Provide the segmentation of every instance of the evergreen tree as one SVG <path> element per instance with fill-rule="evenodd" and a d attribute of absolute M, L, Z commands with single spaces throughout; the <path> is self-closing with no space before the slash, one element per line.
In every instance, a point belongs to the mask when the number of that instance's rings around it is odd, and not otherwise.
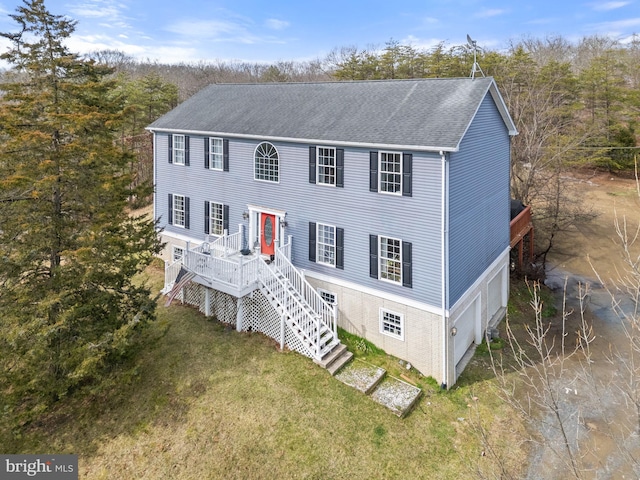
<path fill-rule="evenodd" d="M 79 386 L 96 378 L 130 351 L 143 325 L 155 316 L 155 304 L 147 287 L 131 281 L 148 264 L 160 247 L 153 221 L 127 215 L 127 199 L 131 195 L 130 156 L 115 140 L 121 124 L 123 101 L 115 92 L 109 69 L 70 52 L 63 42 L 74 32 L 75 21 L 49 13 L 42 0 L 25 0 L 11 17 L 19 26 L 18 32 L 0 34 L 11 42 L 9 49 L 0 57 L 12 65 L 11 80 L 0 85 L 0 134 L 3 144 L 0 154 L 0 401 L 0 408 L 16 417 L 33 415 Z"/>

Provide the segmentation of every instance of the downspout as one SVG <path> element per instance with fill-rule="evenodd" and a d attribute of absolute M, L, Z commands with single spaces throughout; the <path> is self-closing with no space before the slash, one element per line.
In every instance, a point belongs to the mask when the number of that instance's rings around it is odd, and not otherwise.
<path fill-rule="evenodd" d="M 156 213 L 156 208 L 157 194 L 156 190 L 157 182 L 157 171 L 156 158 L 157 154 L 156 141 L 156 134 L 157 133 L 153 132 L 153 138 L 152 140 L 153 144 L 152 146 L 153 150 L 152 154 L 153 166 L 153 221 L 155 222 L 157 218 Z"/>
<path fill-rule="evenodd" d="M 442 169 L 441 174 L 442 197 L 441 200 L 441 231 L 442 235 L 441 242 L 441 276 L 442 322 L 443 326 L 442 347 L 442 362 L 443 374 L 442 389 L 447 389 L 448 371 L 448 353 L 449 331 L 447 312 L 448 278 L 448 170 L 447 153 L 440 151 Z"/>

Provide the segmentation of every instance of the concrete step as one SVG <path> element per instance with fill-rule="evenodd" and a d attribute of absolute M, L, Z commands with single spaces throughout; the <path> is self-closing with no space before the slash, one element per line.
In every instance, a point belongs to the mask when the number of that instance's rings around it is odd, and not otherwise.
<path fill-rule="evenodd" d="M 334 361 L 331 365 L 327 367 L 327 370 L 330 374 L 335 376 L 338 371 L 351 361 L 353 357 L 353 353 L 347 350 L 343 354 Z"/>
<path fill-rule="evenodd" d="M 346 346 L 344 344 L 340 343 L 329 353 L 324 356 L 321 360 L 314 360 L 317 364 L 324 368 L 326 368 L 340 356 L 341 356 L 343 352 L 347 350 Z"/>

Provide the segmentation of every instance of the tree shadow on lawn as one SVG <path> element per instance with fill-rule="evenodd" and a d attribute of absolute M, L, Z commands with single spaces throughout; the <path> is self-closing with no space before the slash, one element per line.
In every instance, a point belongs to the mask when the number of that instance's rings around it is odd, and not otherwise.
<path fill-rule="evenodd" d="M 183 306 L 173 306 L 167 309 L 158 306 L 158 319 L 147 328 L 139 351 L 123 364 L 117 367 L 98 384 L 87 386 L 55 404 L 37 420 L 14 432 L 11 438 L 1 438 L 4 452 L 48 452 L 93 454 L 105 438 L 135 435 L 154 426 L 170 427 L 182 424 L 194 401 L 207 393 L 209 386 L 208 376 L 237 368 L 238 354 L 231 350 L 241 349 L 246 356 L 245 361 L 253 356 L 274 353 L 273 345 L 266 338 L 256 334 L 239 334 L 214 320 L 203 317 L 197 310 Z"/>

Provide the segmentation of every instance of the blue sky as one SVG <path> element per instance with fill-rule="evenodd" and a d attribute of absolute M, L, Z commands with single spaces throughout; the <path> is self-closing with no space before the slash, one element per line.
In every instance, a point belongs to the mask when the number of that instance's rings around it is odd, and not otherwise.
<path fill-rule="evenodd" d="M 138 59 L 147 59 L 170 63 L 206 61 L 231 61 L 270 62 L 290 60 L 302 61 L 323 58 L 334 48 L 343 46 L 382 47 L 390 38 L 420 48 L 428 48 L 443 40 L 448 45 L 465 44 L 467 32 L 483 47 L 498 49 L 506 47 L 510 40 L 558 34 L 572 41 L 594 34 L 609 36 L 626 43 L 633 33 L 640 33 L 640 0 L 601 1 L 549 0 L 520 1 L 482 0 L 402 0 L 398 1 L 276 0 L 265 1 L 249 0 L 44 0 L 51 13 L 67 15 L 79 22 L 69 46 L 73 51 L 81 53 L 104 49 L 120 50 Z M 0 0 L 0 31 L 12 31 L 16 26 L 9 16 L 21 2 Z"/>

